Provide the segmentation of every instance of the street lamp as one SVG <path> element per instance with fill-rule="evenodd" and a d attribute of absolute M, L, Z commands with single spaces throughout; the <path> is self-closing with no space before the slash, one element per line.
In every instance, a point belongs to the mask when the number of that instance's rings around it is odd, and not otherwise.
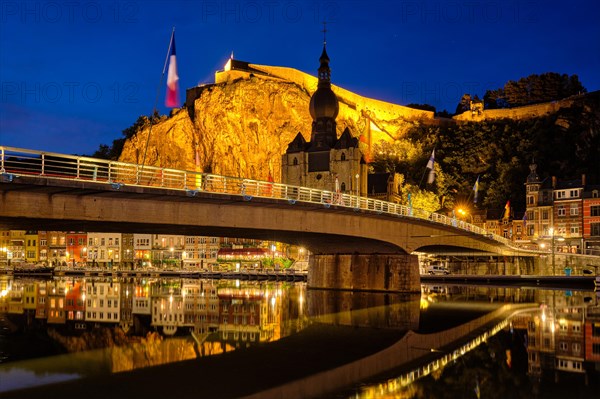
<path fill-rule="evenodd" d="M 275 244 L 272 244 L 271 248 L 272 252 L 272 260 L 273 262 L 272 266 L 275 267 L 275 262 L 274 262 L 276 246 Z"/>
<path fill-rule="evenodd" d="M 360 196 L 359 179 L 360 175 L 358 173 L 355 175 L 356 181 L 356 193 L 357 197 Z"/>
<path fill-rule="evenodd" d="M 551 247 L 552 263 L 552 267 L 553 277 L 555 274 L 555 241 L 554 228 L 550 227 L 552 228 L 549 228 L 549 232 L 551 236 Z"/>

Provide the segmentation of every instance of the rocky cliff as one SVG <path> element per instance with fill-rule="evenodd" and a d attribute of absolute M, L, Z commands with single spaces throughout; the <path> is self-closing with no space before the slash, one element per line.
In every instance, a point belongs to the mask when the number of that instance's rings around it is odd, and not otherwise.
<path fill-rule="evenodd" d="M 280 181 L 280 160 L 288 145 L 299 131 L 309 141 L 312 121 L 309 112 L 310 96 L 316 88 L 316 78 L 288 68 L 273 68 L 263 74 L 240 71 L 220 72 L 216 83 L 189 89 L 185 107 L 173 112 L 170 118 L 152 127 L 146 158 L 146 165 L 201 171 L 266 180 L 271 173 L 275 181 Z M 433 122 L 433 114 L 362 97 L 343 89 L 334 87 L 340 101 L 340 112 L 337 118 L 338 136 L 347 126 L 354 136 L 370 135 L 372 144 L 382 140 L 393 140 L 403 136 L 409 129 L 423 122 Z M 126 142 L 119 160 L 125 162 L 141 163 L 149 132 L 146 128 Z"/>

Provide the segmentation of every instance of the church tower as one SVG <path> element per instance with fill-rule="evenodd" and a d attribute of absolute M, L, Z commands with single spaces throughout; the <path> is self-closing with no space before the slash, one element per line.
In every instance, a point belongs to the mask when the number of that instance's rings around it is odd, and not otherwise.
<path fill-rule="evenodd" d="M 331 88 L 331 72 L 329 66 L 329 58 L 326 51 L 326 44 L 324 43 L 323 50 L 320 59 L 320 66 L 318 70 L 318 84 L 317 89 L 311 97 L 309 108 L 310 114 L 313 120 L 312 125 L 311 142 L 316 149 L 329 148 L 333 147 L 337 138 L 335 120 L 339 112 L 339 105 L 337 97 Z"/>
<path fill-rule="evenodd" d="M 307 142 L 300 132 L 289 145 L 287 151 L 282 157 L 282 182 L 287 184 L 317 188 L 324 190 L 366 195 L 367 179 L 367 166 L 360 150 L 358 139 L 352 136 L 347 127 L 338 139 L 336 121 L 339 111 L 339 104 L 338 99 L 331 86 L 331 72 L 329 64 L 330 60 L 326 50 L 326 41 L 324 40 L 322 53 L 319 59 L 320 65 L 318 69 L 318 85 L 310 100 L 309 109 L 312 120 L 311 139 Z"/>

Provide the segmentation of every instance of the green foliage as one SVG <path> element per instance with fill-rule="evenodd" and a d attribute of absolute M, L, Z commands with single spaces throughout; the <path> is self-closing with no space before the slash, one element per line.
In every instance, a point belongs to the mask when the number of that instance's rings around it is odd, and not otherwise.
<path fill-rule="evenodd" d="M 469 94 L 464 94 L 458 104 L 456 109 L 455 114 L 460 114 L 469 110 L 470 110 L 471 95 Z"/>
<path fill-rule="evenodd" d="M 264 258 L 263 257 L 262 262 L 263 267 L 268 268 L 273 268 L 274 266 L 274 260 L 271 258 Z"/>
<path fill-rule="evenodd" d="M 501 88 L 487 91 L 484 96 L 485 108 L 489 109 L 500 108 L 513 107 L 552 101 L 562 99 L 570 96 L 587 92 L 579 80 L 577 75 L 560 74 L 552 72 L 548 72 L 540 75 L 534 74 L 516 81 L 509 81 Z"/>
<path fill-rule="evenodd" d="M 416 127 L 409 131 L 404 139 L 391 144 L 377 143 L 373 165 L 375 171 L 401 173 L 404 177 L 402 197 L 406 201 L 406 193 L 411 192 L 414 208 L 426 190 L 434 194 L 435 198 L 444 199 L 447 207 L 456 202 L 472 202 L 474 181 L 480 176 L 478 207 L 501 209 L 508 199 L 518 209 L 525 209 L 525 198 L 524 183 L 529 172 L 528 165 L 535 159 L 541 179 L 554 175 L 562 179 L 579 178 L 583 172 L 588 176 L 588 183 L 600 184 L 600 93 L 594 93 L 579 101 L 569 108 L 564 108 L 551 115 L 535 119 L 517 120 L 512 119 L 467 123 L 436 127 Z M 432 147 L 436 148 L 436 180 L 431 187 L 425 184 L 426 165 Z M 425 194 L 423 208 L 428 209 L 434 197 Z"/>
<path fill-rule="evenodd" d="M 112 160 L 118 160 L 122 152 L 125 142 L 146 128 L 150 126 L 150 124 L 154 125 L 165 120 L 167 117 L 164 115 L 160 115 L 155 110 L 152 120 L 147 116 L 143 115 L 139 117 L 133 125 L 123 130 L 121 134 L 125 137 L 113 140 L 111 147 L 102 143 L 99 147 L 91 156 L 97 158 Z"/>

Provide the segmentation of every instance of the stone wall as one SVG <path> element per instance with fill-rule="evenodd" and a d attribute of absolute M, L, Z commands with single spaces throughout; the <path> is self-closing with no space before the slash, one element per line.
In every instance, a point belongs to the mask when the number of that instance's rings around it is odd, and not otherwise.
<path fill-rule="evenodd" d="M 492 109 L 484 110 L 480 113 L 474 113 L 471 111 L 467 111 L 459 115 L 454 116 L 453 119 L 457 121 L 478 121 L 502 119 L 507 119 L 518 120 L 535 118 L 554 113 L 563 108 L 567 108 L 572 106 L 576 98 L 569 98 L 562 100 L 513 108 L 505 109 Z"/>
<path fill-rule="evenodd" d="M 360 290 L 400 292 L 420 292 L 420 281 L 418 257 L 414 255 L 388 254 L 372 254 L 368 255 L 350 254 L 311 255 L 308 279 L 308 288 L 319 288 L 349 290 Z"/>
<path fill-rule="evenodd" d="M 433 119 L 435 113 L 428 111 L 415 109 L 396 104 L 370 98 L 364 97 L 335 85 L 331 86 L 339 100 L 346 103 L 358 111 L 365 110 L 369 110 L 376 114 L 379 119 L 388 120 L 392 120 L 401 117 L 412 119 Z M 270 76 L 284 79 L 296 83 L 311 93 L 316 89 L 318 81 L 316 77 L 292 68 L 251 64 L 251 67 L 265 72 Z"/>

